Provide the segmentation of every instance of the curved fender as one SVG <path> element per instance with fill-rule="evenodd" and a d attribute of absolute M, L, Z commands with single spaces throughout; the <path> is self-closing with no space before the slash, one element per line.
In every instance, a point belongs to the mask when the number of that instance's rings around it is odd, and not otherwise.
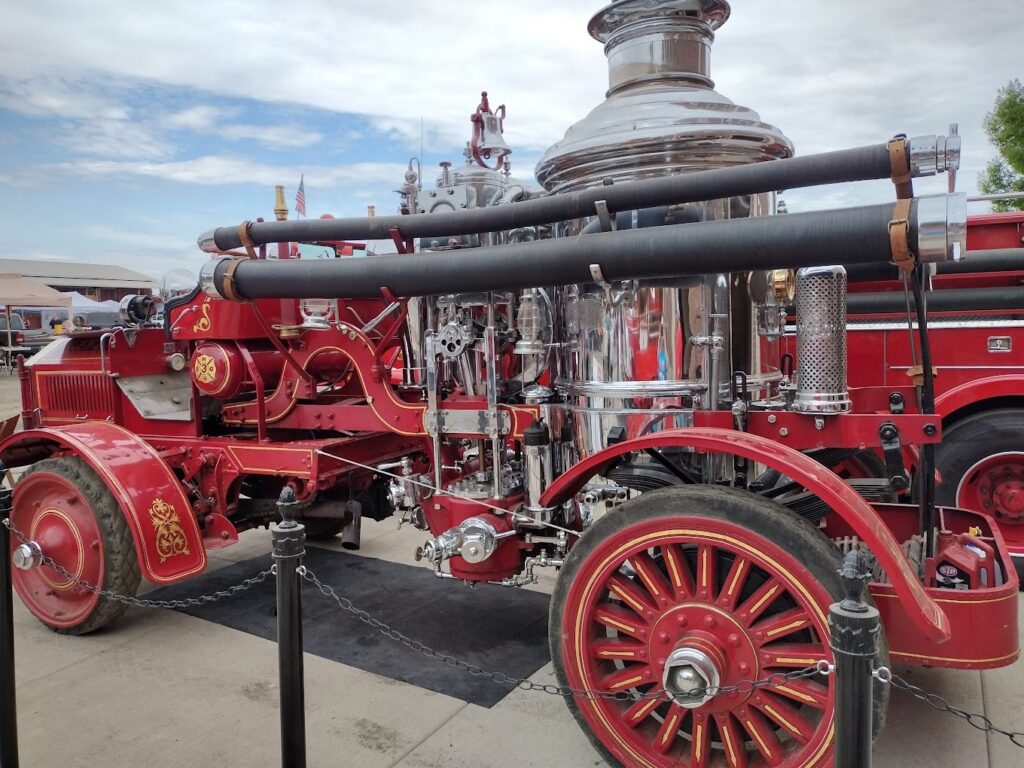
<path fill-rule="evenodd" d="M 590 478 L 617 457 L 626 453 L 667 446 L 692 448 L 699 451 L 739 456 L 777 470 L 800 483 L 817 495 L 851 526 L 861 540 L 868 546 L 892 581 L 893 587 L 914 622 L 925 635 L 934 641 L 943 642 L 950 637 L 949 620 L 940 607 L 930 599 L 904 557 L 899 545 L 875 510 L 848 485 L 830 470 L 796 450 L 763 437 L 722 428 L 691 428 L 663 431 L 611 446 L 587 458 L 559 477 L 548 487 L 540 502 L 547 507 L 556 506 L 581 489 Z"/>
<path fill-rule="evenodd" d="M 988 399 L 1011 396 L 1024 397 L 1024 375 L 1010 374 L 986 378 L 964 383 L 936 397 L 936 410 L 943 418 L 947 417 L 963 407 Z"/>
<path fill-rule="evenodd" d="M 28 430 L 14 435 L 0 445 L 0 458 L 9 466 L 30 463 L 46 457 L 59 448 L 67 449 L 87 462 L 99 475 L 117 500 L 132 532 L 142 576 L 152 583 L 167 584 L 201 572 L 206 567 L 206 557 L 199 529 L 188 500 L 176 476 L 150 445 L 121 427 L 105 422 L 96 421 L 66 426 Z"/>

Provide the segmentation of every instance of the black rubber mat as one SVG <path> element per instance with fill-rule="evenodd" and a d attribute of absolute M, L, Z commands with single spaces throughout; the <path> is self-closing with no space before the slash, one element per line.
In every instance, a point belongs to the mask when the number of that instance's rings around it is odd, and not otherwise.
<path fill-rule="evenodd" d="M 538 593 L 483 584 L 471 588 L 455 581 L 438 579 L 427 569 L 307 546 L 305 564 L 324 582 L 372 616 L 427 646 L 490 671 L 499 671 L 516 678 L 527 678 L 548 662 L 547 631 L 548 596 Z M 501 685 L 420 655 L 376 631 L 343 610 L 307 582 L 303 582 L 304 648 L 309 653 L 486 707 L 492 707 L 512 689 Z M 181 609 L 186 614 L 272 640 L 276 639 L 275 585 L 273 576 L 247 591 L 211 604 Z M 186 598 L 225 589 L 269 567 L 270 555 L 249 560 L 146 594 L 147 598 L 164 600 Z"/>

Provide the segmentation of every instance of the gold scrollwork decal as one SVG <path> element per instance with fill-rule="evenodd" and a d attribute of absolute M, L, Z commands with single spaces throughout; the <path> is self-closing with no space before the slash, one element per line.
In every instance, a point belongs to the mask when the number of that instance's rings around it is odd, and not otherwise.
<path fill-rule="evenodd" d="M 195 359 L 193 366 L 194 375 L 197 381 L 203 384 L 209 384 L 215 381 L 217 374 L 216 361 L 212 356 L 205 354 L 200 354 Z"/>
<path fill-rule="evenodd" d="M 149 511 L 153 525 L 156 531 L 156 544 L 161 563 L 166 562 L 169 558 L 180 555 L 190 555 L 187 538 L 181 525 L 179 516 L 174 507 L 160 498 L 156 498 Z"/>
<path fill-rule="evenodd" d="M 212 326 L 212 323 L 210 317 L 210 309 L 209 298 L 206 298 L 200 308 L 201 316 L 193 326 L 193 332 L 206 332 L 210 330 Z"/>

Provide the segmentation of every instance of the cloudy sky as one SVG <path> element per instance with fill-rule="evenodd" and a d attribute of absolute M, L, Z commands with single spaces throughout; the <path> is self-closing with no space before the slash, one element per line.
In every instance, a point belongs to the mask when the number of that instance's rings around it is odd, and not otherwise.
<path fill-rule="evenodd" d="M 204 229 L 272 215 L 274 184 L 284 184 L 290 208 L 303 173 L 309 214 L 360 215 L 373 203 L 381 213 L 393 212 L 406 162 L 424 146 L 424 169 L 446 159 L 458 162 L 482 88 L 507 107 L 506 139 L 513 146 L 513 173 L 528 177 L 543 151 L 603 98 L 608 73 L 601 45 L 586 35 L 586 21 L 601 5 L 600 0 L 374 0 L 294 0 L 283 4 L 256 0 L 89 0 L 8 0 L 4 4 L 4 42 L 0 54 L 0 257 L 95 261 L 126 265 L 155 276 L 176 265 L 196 269 L 202 261 L 194 239 Z M 935 134 L 958 121 L 966 150 L 959 188 L 974 192 L 978 173 L 993 153 L 980 126 L 1000 87 L 1024 74 L 1024 9 L 1019 0 L 904 0 L 733 0 L 733 16 L 718 33 L 710 63 L 717 90 L 783 129 L 803 154 L 884 141 L 894 133 Z M 788 193 L 790 211 L 889 199 L 885 183 Z M 944 181 L 932 180 L 917 191 L 945 191 Z"/>

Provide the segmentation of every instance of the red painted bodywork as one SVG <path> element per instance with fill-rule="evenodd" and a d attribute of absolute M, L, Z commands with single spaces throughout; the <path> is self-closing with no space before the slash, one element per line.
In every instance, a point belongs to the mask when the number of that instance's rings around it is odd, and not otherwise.
<path fill-rule="evenodd" d="M 0 445 L 0 457 L 9 467 L 55 453 L 71 453 L 84 459 L 102 478 L 117 500 L 132 531 L 141 572 L 146 579 L 157 584 L 171 583 L 203 571 L 206 564 L 205 552 L 198 527 L 189 502 L 177 477 L 150 445 L 121 427 L 105 422 L 88 422 L 45 429 L 31 429 L 14 435 Z M 185 539 L 184 551 L 179 551 L 170 556 L 161 551 L 157 513 L 166 511 L 168 506 Z"/>
<path fill-rule="evenodd" d="M 949 620 L 950 639 L 939 647 L 908 619 L 897 589 L 886 583 L 872 583 L 870 589 L 884 622 L 891 657 L 896 661 L 926 666 L 971 669 L 985 669 L 1005 666 L 1016 661 L 1019 655 L 1019 642 L 1015 629 L 1017 625 L 1019 581 L 999 528 L 988 516 L 970 511 L 945 508 L 939 510 L 939 529 L 962 534 L 972 527 L 981 528 L 980 539 L 991 547 L 1005 579 L 1003 584 L 968 591 L 930 587 L 924 590 L 940 607 Z M 917 529 L 918 508 L 912 505 L 878 504 L 874 508 L 898 538 L 909 538 Z M 829 520 L 832 535 L 846 535 L 842 522 Z"/>
<path fill-rule="evenodd" d="M 893 574 L 894 589 L 901 599 L 905 612 L 920 632 L 936 643 L 949 638 L 949 622 L 942 610 L 929 598 L 901 552 L 899 544 L 885 524 L 866 501 L 836 475 L 800 452 L 763 437 L 724 429 L 696 428 L 666 431 L 611 446 L 583 460 L 549 486 L 541 500 L 547 506 L 556 505 L 575 493 L 594 475 L 624 453 L 666 446 L 688 447 L 703 452 L 738 456 L 781 471 L 813 492 L 835 511 L 871 550 L 887 573 Z"/>

